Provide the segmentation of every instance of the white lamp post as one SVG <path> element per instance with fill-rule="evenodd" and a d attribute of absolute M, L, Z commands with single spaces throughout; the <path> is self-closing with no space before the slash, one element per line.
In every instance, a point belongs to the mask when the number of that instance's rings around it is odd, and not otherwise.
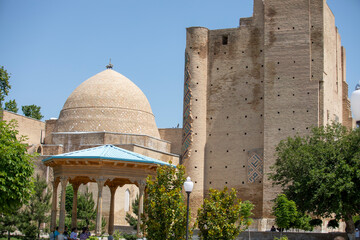
<path fill-rule="evenodd" d="M 354 91 L 351 96 L 351 110 L 354 116 L 355 122 L 356 120 L 357 125 L 360 125 L 360 81 L 356 86 Z"/>
<path fill-rule="evenodd" d="M 192 182 L 190 177 L 187 177 L 186 181 L 184 183 L 184 187 L 185 191 L 187 194 L 187 214 L 186 231 L 186 240 L 188 240 L 188 234 L 189 218 L 189 203 L 190 193 L 192 192 L 194 183 Z"/>

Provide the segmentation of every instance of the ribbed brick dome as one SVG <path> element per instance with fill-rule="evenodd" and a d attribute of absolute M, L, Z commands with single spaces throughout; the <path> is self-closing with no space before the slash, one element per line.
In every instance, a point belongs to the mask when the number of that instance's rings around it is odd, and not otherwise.
<path fill-rule="evenodd" d="M 153 137 L 160 138 L 159 134 L 149 102 L 144 94 L 134 83 L 124 76 L 117 72 L 111 69 L 107 69 L 90 78 L 84 82 L 74 90 L 65 103 L 61 112 L 55 128 L 55 132 L 92 132 L 103 131 L 123 133 L 148 135 Z"/>

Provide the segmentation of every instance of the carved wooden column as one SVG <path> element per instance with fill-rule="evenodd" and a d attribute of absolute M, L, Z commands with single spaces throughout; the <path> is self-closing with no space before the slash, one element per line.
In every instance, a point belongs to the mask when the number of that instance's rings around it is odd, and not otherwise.
<path fill-rule="evenodd" d="M 98 191 L 97 208 L 97 214 L 95 232 L 96 236 L 100 236 L 101 234 L 102 216 L 102 193 L 104 184 L 106 181 L 107 180 L 102 177 L 99 177 L 96 181 L 98 185 Z"/>
<path fill-rule="evenodd" d="M 57 208 L 57 190 L 59 183 L 59 178 L 56 178 L 52 183 L 53 187 L 52 198 L 52 206 L 51 215 L 50 230 L 53 231 L 55 230 L 56 226 Z"/>
<path fill-rule="evenodd" d="M 109 217 L 108 233 L 110 236 L 113 235 L 114 229 L 114 214 L 115 194 L 118 186 L 116 185 L 109 185 L 110 190 L 111 194 L 110 208 Z"/>
<path fill-rule="evenodd" d="M 137 181 L 139 189 L 139 203 L 138 214 L 137 231 L 137 236 L 138 238 L 142 238 L 141 226 L 142 222 L 141 221 L 141 217 L 143 213 L 143 204 L 144 192 L 146 184 L 146 181 L 144 180 L 140 180 L 138 181 Z"/>
<path fill-rule="evenodd" d="M 77 199 L 78 191 L 80 184 L 81 183 L 75 182 L 72 183 L 73 191 L 73 198 L 72 215 L 72 222 L 71 224 L 72 228 L 77 227 Z"/>
<path fill-rule="evenodd" d="M 65 213 L 66 215 L 65 208 L 65 200 L 66 190 L 66 186 L 68 182 L 68 178 L 64 176 L 62 176 L 60 177 L 61 187 L 61 203 L 60 208 L 59 225 L 59 233 L 63 233 L 64 232 L 65 224 Z"/>

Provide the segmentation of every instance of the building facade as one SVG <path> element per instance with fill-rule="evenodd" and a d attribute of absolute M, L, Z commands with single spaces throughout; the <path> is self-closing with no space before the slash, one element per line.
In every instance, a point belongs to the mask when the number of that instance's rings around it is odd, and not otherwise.
<path fill-rule="evenodd" d="M 235 188 L 243 200 L 251 200 L 255 205 L 255 224 L 251 227 L 261 230 L 268 230 L 273 222 L 271 214 L 272 201 L 281 190 L 273 186 L 267 175 L 270 171 L 270 167 L 275 161 L 275 147 L 282 139 L 296 134 L 305 135 L 309 133 L 312 127 L 338 121 L 349 127 L 355 126 L 351 116 L 346 79 L 346 65 L 345 50 L 341 45 L 341 39 L 335 24 L 335 18 L 325 0 L 254 0 L 254 9 L 253 16 L 249 18 L 241 18 L 238 28 L 212 30 L 202 27 L 192 27 L 187 29 L 185 56 L 182 161 L 195 184 L 192 196 L 193 213 L 201 205 L 210 188 L 222 189 L 224 187 Z"/>

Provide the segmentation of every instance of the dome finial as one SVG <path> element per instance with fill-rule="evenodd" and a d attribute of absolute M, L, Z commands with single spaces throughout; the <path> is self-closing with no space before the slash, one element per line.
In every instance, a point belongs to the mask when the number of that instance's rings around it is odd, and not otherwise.
<path fill-rule="evenodd" d="M 111 64 L 111 57 L 108 65 L 106 65 L 107 70 L 108 69 L 112 69 L 113 68 L 113 64 Z"/>

